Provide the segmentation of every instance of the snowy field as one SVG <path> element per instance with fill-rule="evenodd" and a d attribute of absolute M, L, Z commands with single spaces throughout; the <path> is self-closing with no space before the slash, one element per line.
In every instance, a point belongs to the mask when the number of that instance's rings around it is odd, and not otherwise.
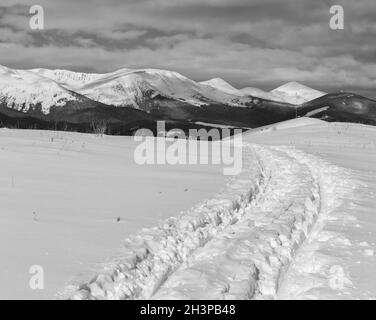
<path fill-rule="evenodd" d="M 103 137 L 70 133 L 0 130 L 0 163 L 2 170 L 0 181 L 0 196 L 3 209 L 0 216 L 1 298 L 142 299 L 376 299 L 376 211 L 376 127 L 343 123 L 328 123 L 313 119 L 301 118 L 247 132 L 243 137 L 243 170 L 236 178 L 224 179 L 221 166 L 137 166 L 132 159 L 136 144 L 131 137 Z M 45 291 L 31 291 L 28 286 L 30 265 L 42 265 L 45 270 Z"/>
<path fill-rule="evenodd" d="M 124 256 L 81 287 L 71 296 L 76 299 L 344 299 L 351 298 L 376 299 L 375 255 L 376 227 L 375 211 L 376 131 L 374 127 L 352 124 L 333 124 L 311 119 L 297 119 L 244 134 L 244 170 L 221 196 L 204 202 L 178 218 L 168 220 L 164 225 L 148 230 L 128 240 Z"/>
<path fill-rule="evenodd" d="M 0 129 L 0 201 L 1 205 L 0 222 L 0 299 L 11 298 L 56 298 L 55 294 L 62 291 L 71 281 L 77 281 L 101 270 L 107 259 L 117 255 L 122 247 L 122 240 L 131 234 L 135 234 L 143 228 L 152 226 L 165 219 L 187 209 L 204 198 L 209 197 L 226 185 L 221 166 L 139 166 L 134 162 L 133 153 L 137 145 L 131 137 L 117 137 L 88 135 L 75 133 Z M 29 286 L 29 268 L 33 265 L 40 265 L 44 268 L 45 290 L 31 290 Z"/>

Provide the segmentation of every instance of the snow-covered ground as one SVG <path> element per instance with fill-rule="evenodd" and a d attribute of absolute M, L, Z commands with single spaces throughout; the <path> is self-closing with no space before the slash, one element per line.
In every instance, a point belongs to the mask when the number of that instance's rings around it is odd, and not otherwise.
<path fill-rule="evenodd" d="M 329 124 L 321 121 L 302 118 L 273 126 L 272 131 L 244 134 L 244 170 L 223 193 L 212 199 L 204 202 L 178 217 L 129 239 L 123 255 L 100 274 L 84 284 L 71 296 L 75 299 L 298 299 L 305 298 L 312 299 L 353 298 L 376 299 L 375 255 L 376 227 L 375 209 L 376 167 L 376 128 L 367 126 L 342 123 Z"/>
<path fill-rule="evenodd" d="M 291 265 L 283 274 L 276 296 L 280 299 L 376 299 L 376 278 L 375 274 L 376 262 L 376 127 L 346 123 L 323 123 L 280 130 L 260 134 L 248 135 L 248 142 L 272 145 L 285 145 L 284 150 L 298 156 L 302 162 L 315 170 L 319 177 L 322 197 L 322 205 L 318 219 L 304 244 L 300 247 Z M 303 117 L 300 121 L 306 121 Z"/>
<path fill-rule="evenodd" d="M 245 133 L 243 137 L 243 171 L 225 183 L 219 167 L 212 166 L 184 167 L 139 167 L 132 162 L 134 144 L 129 137 L 100 137 L 76 134 L 30 131 L 1 130 L 0 135 L 0 163 L 5 173 L 0 178 L 2 204 L 5 209 L 1 214 L 0 253 L 3 257 L 0 296 L 31 296 L 35 293 L 26 290 L 29 275 L 27 271 L 30 264 L 45 265 L 47 290 L 34 297 L 51 297 L 58 291 L 60 297 L 78 299 L 318 299 L 344 299 L 349 298 L 376 299 L 376 215 L 376 127 L 344 123 L 327 123 L 319 120 L 300 118 Z"/>
<path fill-rule="evenodd" d="M 203 199 L 211 196 L 226 185 L 221 166 L 168 166 L 138 166 L 133 159 L 134 150 L 137 145 L 131 137 L 111 137 L 62 132 L 0 129 L 0 201 L 1 205 L 0 218 L 0 299 L 11 298 L 54 298 L 56 293 L 61 292 L 69 283 L 85 279 L 101 270 L 106 259 L 117 255 L 122 247 L 122 240 L 146 227 L 156 225 L 159 221 L 178 214 Z M 31 276 L 29 270 L 32 265 L 40 265 L 44 268 L 45 290 L 30 290 L 29 283 Z"/>

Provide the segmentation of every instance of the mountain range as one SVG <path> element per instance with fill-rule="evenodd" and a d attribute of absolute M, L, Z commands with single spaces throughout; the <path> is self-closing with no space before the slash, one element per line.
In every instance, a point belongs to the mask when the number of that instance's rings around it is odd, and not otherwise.
<path fill-rule="evenodd" d="M 196 82 L 176 72 L 157 69 L 121 69 L 114 72 L 103 74 L 44 69 L 18 70 L 0 66 L 0 125 L 10 127 L 67 130 L 91 132 L 99 128 L 110 134 L 131 134 L 139 128 L 155 129 L 157 120 L 166 120 L 167 128 L 178 127 L 184 129 L 225 125 L 243 128 L 253 128 L 301 116 L 307 116 L 332 121 L 343 121 L 358 122 L 376 125 L 376 101 L 351 93 L 325 93 L 295 82 L 290 82 L 268 92 L 257 88 L 249 87 L 237 89 L 223 79 L 217 78 L 202 82 Z"/>

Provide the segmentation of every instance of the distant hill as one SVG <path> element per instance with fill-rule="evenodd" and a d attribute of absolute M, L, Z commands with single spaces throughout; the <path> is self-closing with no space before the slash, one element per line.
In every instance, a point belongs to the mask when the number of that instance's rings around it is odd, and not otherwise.
<path fill-rule="evenodd" d="M 339 93 L 333 93 L 305 103 L 298 110 L 298 114 L 329 121 L 350 122 L 361 123 L 365 124 L 376 125 L 376 101 L 371 99 L 366 98 L 356 94 L 343 92 Z"/>

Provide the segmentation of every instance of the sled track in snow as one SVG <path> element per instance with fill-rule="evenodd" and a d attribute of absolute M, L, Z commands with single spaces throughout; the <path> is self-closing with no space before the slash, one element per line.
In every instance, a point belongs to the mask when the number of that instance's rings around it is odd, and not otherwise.
<path fill-rule="evenodd" d="M 124 255 L 90 281 L 81 285 L 71 295 L 71 299 L 253 299 L 276 298 L 285 273 L 294 258 L 297 251 L 308 237 L 322 209 L 322 186 L 321 172 L 322 166 L 334 167 L 316 158 L 290 148 L 270 148 L 247 144 L 244 149 L 243 172 L 219 195 L 202 203 L 180 216 L 169 219 L 157 227 L 145 230 L 126 241 Z M 335 167 L 336 173 L 343 169 Z"/>

